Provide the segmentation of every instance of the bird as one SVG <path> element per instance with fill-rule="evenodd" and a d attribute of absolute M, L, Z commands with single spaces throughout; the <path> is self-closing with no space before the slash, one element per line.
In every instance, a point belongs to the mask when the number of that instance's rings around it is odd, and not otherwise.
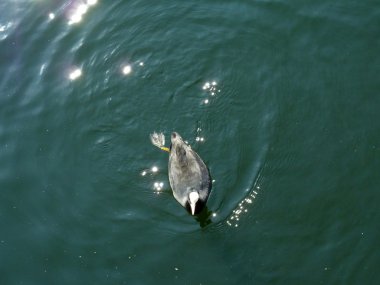
<path fill-rule="evenodd" d="M 163 134 L 154 133 L 150 136 L 153 144 L 163 150 L 169 153 L 168 170 L 169 182 L 175 199 L 193 216 L 199 214 L 205 207 L 212 188 L 212 182 L 209 170 L 206 165 L 200 157 L 182 138 L 176 131 L 171 134 L 171 144 L 169 148 L 164 147 L 165 142 L 165 138 Z"/>

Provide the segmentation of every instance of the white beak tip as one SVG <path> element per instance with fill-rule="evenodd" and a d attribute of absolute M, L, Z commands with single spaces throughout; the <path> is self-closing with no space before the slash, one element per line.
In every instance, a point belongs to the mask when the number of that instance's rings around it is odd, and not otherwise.
<path fill-rule="evenodd" d="M 191 213 L 194 217 L 195 211 L 195 205 L 191 205 Z"/>

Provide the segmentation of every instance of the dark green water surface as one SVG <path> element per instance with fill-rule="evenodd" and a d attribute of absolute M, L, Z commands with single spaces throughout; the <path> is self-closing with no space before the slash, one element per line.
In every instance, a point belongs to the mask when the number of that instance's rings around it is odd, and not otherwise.
<path fill-rule="evenodd" d="M 378 1 L 329 0 L 313 1 L 194 1 L 101 1 L 97 1 L 1 0 L 0 8 L 0 284 L 357 284 L 379 284 L 380 196 L 380 6 Z M 178 131 L 200 155 L 209 167 L 214 183 L 208 206 L 208 217 L 193 218 L 173 198 L 168 180 L 167 165 L 168 156 L 150 143 L 148 135 L 154 131 L 162 131 L 168 140 L 171 131 Z"/>

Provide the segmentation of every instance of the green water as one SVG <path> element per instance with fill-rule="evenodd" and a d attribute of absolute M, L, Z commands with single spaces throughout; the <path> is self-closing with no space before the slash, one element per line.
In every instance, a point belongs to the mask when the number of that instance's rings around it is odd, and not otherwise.
<path fill-rule="evenodd" d="M 380 120 L 378 115 L 380 104 L 380 7 L 378 1 L 194 1 L 100 1 L 95 5 L 79 8 L 80 1 L 53 1 L 1 0 L 0 5 L 0 207 L 0 284 L 339 284 L 380 284 L 379 223 Z M 154 147 L 149 140 L 149 133 L 162 130 L 167 138 L 174 129 L 190 143 L 208 165 L 214 182 L 208 205 L 211 216 L 194 219 L 172 197 L 167 175 L 167 154 Z M 82 18 L 72 16 L 80 9 Z"/>

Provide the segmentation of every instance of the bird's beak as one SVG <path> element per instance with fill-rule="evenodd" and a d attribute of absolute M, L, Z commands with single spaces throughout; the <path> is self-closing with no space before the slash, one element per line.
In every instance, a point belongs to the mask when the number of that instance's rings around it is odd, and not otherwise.
<path fill-rule="evenodd" d="M 196 204 L 194 203 L 192 203 L 190 204 L 191 210 L 192 215 L 194 215 L 195 211 L 195 208 Z"/>

